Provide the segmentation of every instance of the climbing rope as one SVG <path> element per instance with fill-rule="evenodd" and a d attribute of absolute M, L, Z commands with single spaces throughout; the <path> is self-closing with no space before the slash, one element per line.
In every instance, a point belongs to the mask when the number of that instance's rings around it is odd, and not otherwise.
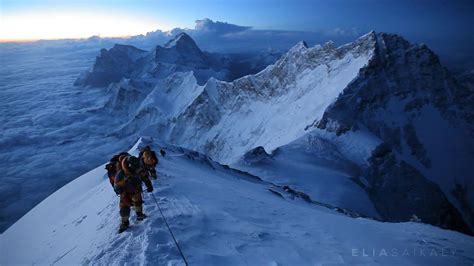
<path fill-rule="evenodd" d="M 158 203 L 158 202 L 155 197 L 154 194 L 151 194 L 151 195 L 155 202 L 165 223 L 171 235 L 178 250 L 186 266 L 188 266 L 188 263 L 177 241 L 166 219 Z"/>

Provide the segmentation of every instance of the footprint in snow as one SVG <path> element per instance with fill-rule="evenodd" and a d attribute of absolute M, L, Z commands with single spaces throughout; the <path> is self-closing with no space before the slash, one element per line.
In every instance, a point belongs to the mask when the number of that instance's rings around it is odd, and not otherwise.
<path fill-rule="evenodd" d="M 83 222 L 87 217 L 87 215 L 83 215 L 85 216 L 80 217 L 73 221 L 73 222 L 75 225 L 76 226 L 77 226 Z"/>

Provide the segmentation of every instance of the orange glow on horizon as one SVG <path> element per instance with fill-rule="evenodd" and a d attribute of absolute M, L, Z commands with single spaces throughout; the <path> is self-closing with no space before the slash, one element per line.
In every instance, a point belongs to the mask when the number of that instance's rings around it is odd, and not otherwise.
<path fill-rule="evenodd" d="M 45 41 L 65 40 L 84 40 L 88 38 L 92 37 L 92 35 L 86 38 L 51 38 L 31 39 L 27 38 L 17 39 L 0 39 L 0 43 L 24 43 L 28 42 Z M 137 35 L 124 35 L 122 36 L 100 36 L 98 37 L 105 38 L 129 38 Z"/>
<path fill-rule="evenodd" d="M 8 15 L 2 14 L 0 26 L 0 42 L 28 42 L 40 40 L 81 39 L 88 38 L 92 36 L 109 37 L 127 37 L 142 34 L 160 29 L 165 30 L 171 28 L 164 23 L 143 16 L 139 17 L 132 14 L 104 12 L 90 11 L 45 11 L 41 12 L 25 12 L 18 14 Z"/>

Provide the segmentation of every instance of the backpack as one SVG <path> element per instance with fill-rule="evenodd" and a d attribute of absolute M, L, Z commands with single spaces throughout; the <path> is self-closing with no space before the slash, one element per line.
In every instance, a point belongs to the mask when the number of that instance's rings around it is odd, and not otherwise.
<path fill-rule="evenodd" d="M 112 187 L 114 187 L 115 177 L 117 173 L 117 164 L 118 164 L 121 157 L 124 156 L 129 156 L 131 155 L 127 152 L 122 152 L 120 153 L 112 156 L 112 158 L 108 161 L 110 162 L 105 165 L 105 169 L 107 170 L 107 174 Z"/>
<path fill-rule="evenodd" d="M 148 146 L 146 146 L 146 147 L 140 150 L 139 154 L 139 158 L 142 159 L 145 152 L 149 152 L 150 153 L 152 158 L 156 161 L 156 164 L 158 164 L 158 159 L 156 155 L 155 151 L 154 151 Z"/>

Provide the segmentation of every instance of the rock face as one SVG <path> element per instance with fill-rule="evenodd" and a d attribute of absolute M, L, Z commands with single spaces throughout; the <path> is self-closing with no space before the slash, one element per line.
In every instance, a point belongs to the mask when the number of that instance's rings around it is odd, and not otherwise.
<path fill-rule="evenodd" d="M 354 175 L 352 179 L 367 192 L 381 218 L 390 221 L 406 221 L 415 216 L 424 222 L 465 232 L 473 228 L 474 185 L 471 181 L 474 157 L 473 128 L 473 95 L 471 90 L 454 79 L 441 65 L 436 55 L 424 45 L 415 45 L 396 35 L 371 32 L 340 48 L 329 42 L 322 46 L 309 47 L 303 42 L 298 43 L 276 62 L 257 74 L 245 76 L 230 82 L 210 78 L 225 72 L 215 72 L 218 64 L 196 46 L 188 36 L 180 35 L 163 47 L 159 47 L 149 56 L 135 58 L 146 67 L 130 71 L 135 79 L 123 80 L 110 87 L 112 98 L 108 105 L 115 110 L 122 110 L 129 115 L 122 128 L 113 133 L 117 136 L 145 133 L 184 147 L 201 152 L 222 163 L 233 163 L 246 156 L 256 157 L 270 153 L 309 134 L 327 144 L 324 149 L 338 149 L 327 153 L 345 157 Z"/>
<path fill-rule="evenodd" d="M 368 65 L 361 70 L 360 74 L 350 85 L 338 99 L 325 113 L 317 127 L 324 128 L 333 121 L 337 121 L 337 127 L 330 129 L 341 133 L 349 129 L 362 120 L 368 124 L 372 125 L 372 129 L 384 134 L 379 124 L 384 124 L 389 116 L 395 117 L 406 116 L 419 116 L 423 107 L 431 105 L 439 111 L 443 118 L 452 121 L 456 119 L 465 119 L 472 115 L 472 92 L 459 85 L 456 81 L 440 63 L 438 57 L 424 45 L 419 46 L 411 44 L 400 36 L 381 33 L 377 35 L 373 34 L 374 54 Z M 400 102 L 403 114 L 398 113 L 392 114 L 388 113 L 376 114 L 382 109 L 395 108 L 392 106 L 395 99 Z M 387 134 L 399 134 L 388 130 Z"/>
<path fill-rule="evenodd" d="M 120 81 L 123 78 L 129 78 L 136 70 L 140 68 L 138 61 L 149 54 L 145 51 L 129 45 L 121 45 L 117 44 L 109 50 L 102 49 L 93 66 L 91 71 L 83 74 L 80 78 L 77 79 L 74 85 L 78 86 L 89 85 L 95 87 L 101 87 L 109 85 L 111 83 Z"/>
<path fill-rule="evenodd" d="M 268 154 L 262 146 L 259 146 L 249 151 L 243 156 L 243 160 L 247 163 L 253 163 L 251 164 L 258 163 L 264 163 L 269 161 L 272 159 L 270 154 Z"/>
<path fill-rule="evenodd" d="M 369 160 L 370 166 L 365 174 L 370 185 L 366 189 L 367 192 L 378 212 L 383 219 L 388 221 L 399 222 L 407 221 L 414 217 L 418 217 L 420 221 L 446 228 L 454 229 L 466 233 L 472 233 L 467 224 L 460 213 L 449 201 L 438 185 L 425 177 L 414 167 L 405 161 L 397 159 L 395 154 L 389 149 L 388 145 L 382 144 L 375 150 Z"/>

